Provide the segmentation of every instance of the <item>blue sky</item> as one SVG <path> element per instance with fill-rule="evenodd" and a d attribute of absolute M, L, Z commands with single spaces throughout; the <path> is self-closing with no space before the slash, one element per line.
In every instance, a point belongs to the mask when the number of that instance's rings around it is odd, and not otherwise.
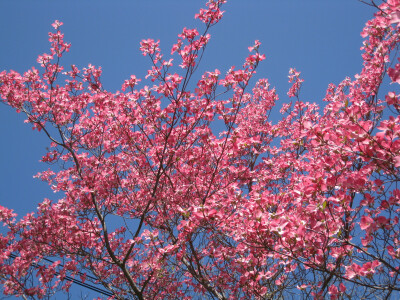
<path fill-rule="evenodd" d="M 224 7 L 225 15 L 221 22 L 211 30 L 211 40 L 203 59 L 200 71 L 220 69 L 223 74 L 233 65 L 240 66 L 248 53 L 247 47 L 253 45 L 256 38 L 262 42 L 260 52 L 265 53 L 267 58 L 259 67 L 256 78 L 267 77 L 272 85 L 276 87 L 282 102 L 286 100 L 288 69 L 294 67 L 301 72 L 305 80 L 302 91 L 302 100 L 320 103 L 330 82 L 338 83 L 347 76 L 352 77 L 361 70 L 362 63 L 360 48 L 362 44 L 360 33 L 366 21 L 371 18 L 374 10 L 356 0 L 231 0 Z M 117 1 L 37 0 L 1 0 L 0 5 L 0 71 L 13 69 L 21 73 L 33 66 L 38 67 L 36 60 L 38 54 L 49 52 L 48 32 L 52 30 L 51 23 L 57 19 L 65 23 L 61 30 L 65 33 L 65 40 L 72 43 L 71 51 L 63 59 L 62 63 L 67 67 L 75 63 L 80 69 L 90 63 L 103 68 L 102 84 L 108 91 L 116 91 L 131 74 L 143 79 L 151 62 L 139 53 L 139 42 L 145 38 L 161 39 L 161 48 L 167 56 L 183 27 L 202 29 L 202 23 L 193 19 L 194 15 L 205 2 L 200 0 L 121 0 Z M 0 105 L 0 193 L 0 204 L 14 209 L 20 216 L 34 210 L 45 196 L 55 201 L 58 197 L 51 192 L 47 185 L 31 177 L 48 166 L 38 162 L 48 143 L 44 136 L 31 130 L 29 126 L 23 123 L 23 118 L 4 105 Z M 199 72 L 195 78 L 202 76 Z"/>

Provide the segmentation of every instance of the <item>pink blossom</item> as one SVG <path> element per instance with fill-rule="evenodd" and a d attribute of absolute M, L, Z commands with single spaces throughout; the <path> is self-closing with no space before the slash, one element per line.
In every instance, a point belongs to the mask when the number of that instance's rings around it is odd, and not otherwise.
<path fill-rule="evenodd" d="M 54 29 L 58 30 L 60 26 L 64 25 L 62 24 L 64 23 L 57 20 L 51 25 L 55 28 Z"/>

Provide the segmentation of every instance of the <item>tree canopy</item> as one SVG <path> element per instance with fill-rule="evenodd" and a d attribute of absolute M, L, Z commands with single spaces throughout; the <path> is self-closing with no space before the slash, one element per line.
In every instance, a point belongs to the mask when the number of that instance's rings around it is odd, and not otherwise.
<path fill-rule="evenodd" d="M 324 299 L 387 299 L 399 296 L 400 254 L 400 190 L 398 185 L 400 161 L 400 101 L 399 97 L 400 69 L 398 50 L 400 43 L 400 0 L 367 3 L 377 9 L 374 17 L 364 26 L 362 52 L 363 63 L 358 74 L 328 87 L 323 106 L 301 100 L 300 92 L 303 81 L 300 72 L 292 67 L 289 72 L 289 102 L 279 105 L 276 91 L 266 79 L 252 80 L 259 64 L 266 58 L 257 39 L 251 46 L 242 66 L 222 74 L 217 68 L 199 76 L 196 72 L 210 38 L 210 30 L 223 16 L 222 8 L 226 0 L 209 0 L 196 16 L 203 24 L 201 29 L 183 28 L 169 54 L 162 54 L 157 40 L 145 39 L 140 44 L 141 53 L 150 59 L 152 65 L 144 79 L 131 75 L 116 93 L 107 91 L 101 81 L 102 68 L 91 65 L 80 70 L 77 66 L 63 67 L 61 58 L 70 48 L 61 31 L 62 22 L 55 21 L 49 39 L 51 44 L 50 53 L 38 56 L 40 69 L 32 68 L 23 74 L 13 71 L 0 72 L 0 97 L 3 103 L 26 115 L 26 122 L 49 138 L 49 148 L 42 161 L 56 166 L 36 175 L 65 196 L 57 201 L 44 200 L 35 211 L 18 221 L 11 208 L 0 206 L 0 220 L 8 230 L 0 236 L 0 280 L 5 294 L 37 299 L 50 297 L 59 291 L 68 292 L 72 283 L 86 284 L 111 299 Z M 281 114 L 278 122 L 271 122 L 271 111 Z"/>

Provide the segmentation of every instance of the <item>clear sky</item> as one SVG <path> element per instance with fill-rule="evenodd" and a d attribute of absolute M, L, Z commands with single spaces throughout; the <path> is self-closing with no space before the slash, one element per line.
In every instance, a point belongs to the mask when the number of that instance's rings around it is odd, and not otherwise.
<path fill-rule="evenodd" d="M 256 38 L 262 42 L 260 52 L 265 53 L 267 58 L 258 69 L 256 78 L 267 77 L 272 85 L 276 87 L 281 100 L 285 101 L 288 88 L 287 78 L 289 67 L 295 67 L 305 80 L 302 91 L 302 100 L 320 103 L 330 82 L 338 83 L 347 76 L 352 77 L 361 70 L 362 63 L 360 48 L 362 44 L 360 33 L 366 21 L 372 18 L 374 10 L 356 0 L 230 0 L 223 8 L 226 12 L 221 22 L 211 30 L 211 40 L 201 65 L 200 71 L 220 69 L 223 74 L 233 65 L 240 67 L 248 53 L 247 47 L 253 45 Z M 161 39 L 161 48 L 167 56 L 183 27 L 202 28 L 203 24 L 193 18 L 200 8 L 204 6 L 205 0 L 128 0 L 109 1 L 101 0 L 0 0 L 0 71 L 12 69 L 22 73 L 32 66 L 39 68 L 36 59 L 38 54 L 49 52 L 48 32 L 52 30 L 51 23 L 57 19 L 63 22 L 62 30 L 65 34 L 65 40 L 72 43 L 71 51 L 65 55 L 61 63 L 68 68 L 72 63 L 81 68 L 90 64 L 103 67 L 102 83 L 105 89 L 113 92 L 120 88 L 123 81 L 133 74 L 143 79 L 151 62 L 139 53 L 139 42 L 145 38 Z M 4 105 L 0 105 L 0 204 L 14 209 L 20 216 L 34 210 L 45 196 L 55 201 L 58 196 L 52 193 L 47 185 L 31 177 L 48 166 L 38 162 L 48 143 L 44 136 L 31 130 L 29 126 L 23 123 L 23 118 Z"/>

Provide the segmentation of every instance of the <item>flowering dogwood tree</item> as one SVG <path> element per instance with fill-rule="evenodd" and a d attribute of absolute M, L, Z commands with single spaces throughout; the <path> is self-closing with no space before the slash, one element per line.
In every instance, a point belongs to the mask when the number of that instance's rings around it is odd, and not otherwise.
<path fill-rule="evenodd" d="M 268 118 L 279 97 L 266 79 L 250 82 L 264 56 L 259 51 L 261 42 L 255 41 L 241 68 L 231 68 L 225 75 L 216 70 L 207 72 L 195 79 L 195 73 L 210 38 L 209 31 L 222 17 L 221 7 L 227 0 L 209 0 L 195 17 L 204 23 L 202 30 L 184 28 L 171 50 L 171 57 L 162 54 L 157 41 L 149 39 L 141 41 L 140 50 L 153 64 L 147 75 L 148 84 L 139 88 L 140 79 L 133 75 L 122 84 L 121 91 L 113 93 L 106 91 L 101 82 L 101 68 L 90 65 L 83 69 L 62 67 L 62 57 L 70 48 L 60 30 L 61 22 L 56 21 L 50 34 L 51 53 L 39 56 L 40 70 L 33 68 L 22 74 L 13 71 L 0 73 L 0 96 L 3 102 L 26 115 L 26 121 L 49 138 L 50 148 L 41 161 L 61 166 L 39 173 L 38 177 L 50 184 L 52 189 L 63 193 L 64 197 L 56 202 L 45 199 L 34 213 L 28 214 L 19 221 L 11 209 L 0 206 L 0 220 L 8 229 L 0 238 L 0 279 L 5 294 L 33 298 L 43 298 L 61 290 L 67 291 L 74 280 L 101 285 L 113 299 L 288 299 L 292 298 L 371 299 L 399 296 L 400 288 L 400 138 L 400 65 L 397 51 L 400 44 L 400 0 L 388 0 L 376 5 L 377 13 L 364 27 L 363 64 L 360 74 L 328 87 L 324 107 L 301 101 L 299 93 L 303 80 L 296 69 L 289 70 L 289 103 L 282 105 L 280 122 L 272 123 Z M 217 122 L 221 131 L 216 135 L 214 128 Z"/>

